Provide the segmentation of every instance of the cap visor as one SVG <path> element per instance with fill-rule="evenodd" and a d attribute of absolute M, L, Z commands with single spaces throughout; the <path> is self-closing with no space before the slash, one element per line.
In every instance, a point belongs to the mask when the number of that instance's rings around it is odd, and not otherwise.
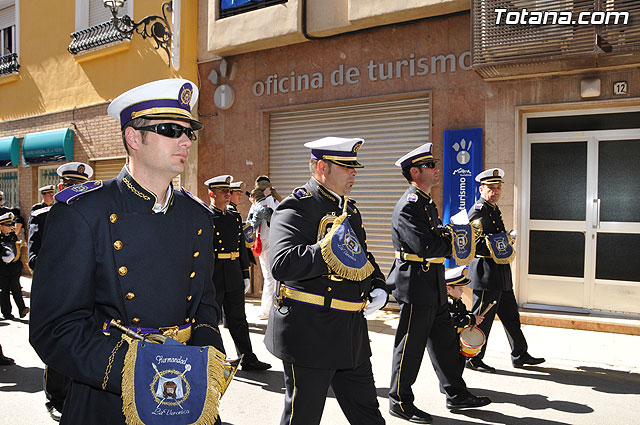
<path fill-rule="evenodd" d="M 331 160 L 327 160 L 339 166 L 349 168 L 364 168 L 364 166 L 358 162 L 356 161 L 347 161 Z"/>

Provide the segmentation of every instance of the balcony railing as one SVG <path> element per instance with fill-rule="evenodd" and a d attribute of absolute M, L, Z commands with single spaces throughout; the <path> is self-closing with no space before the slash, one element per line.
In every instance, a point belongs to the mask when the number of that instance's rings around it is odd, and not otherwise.
<path fill-rule="evenodd" d="M 111 21 L 109 21 L 72 33 L 71 36 L 72 40 L 67 49 L 71 54 L 76 54 L 88 51 L 95 48 L 126 40 L 130 40 L 131 36 L 124 35 L 116 30 Z"/>
<path fill-rule="evenodd" d="M 640 64 L 640 1 L 636 0 L 472 0 L 472 63 L 475 70 L 486 79 L 512 78 L 517 76 L 556 73 L 609 66 Z"/>
<path fill-rule="evenodd" d="M 18 57 L 17 53 L 11 53 L 0 57 L 0 76 L 18 72 L 20 66 L 18 62 Z"/>

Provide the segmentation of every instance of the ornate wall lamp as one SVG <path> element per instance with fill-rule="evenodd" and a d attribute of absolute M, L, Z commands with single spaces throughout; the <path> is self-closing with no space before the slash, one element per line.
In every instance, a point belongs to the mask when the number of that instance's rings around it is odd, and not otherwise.
<path fill-rule="evenodd" d="M 169 67 L 171 63 L 171 56 L 169 50 L 172 34 L 168 19 L 166 14 L 172 12 L 172 1 L 167 1 L 162 4 L 162 16 L 150 15 L 137 22 L 127 15 L 118 17 L 118 9 L 124 6 L 125 0 L 103 0 L 104 6 L 110 9 L 113 16 L 112 21 L 113 25 L 117 31 L 124 35 L 130 36 L 135 32 L 141 35 L 143 39 L 152 38 L 156 43 L 155 49 L 162 48 L 167 54 Z"/>

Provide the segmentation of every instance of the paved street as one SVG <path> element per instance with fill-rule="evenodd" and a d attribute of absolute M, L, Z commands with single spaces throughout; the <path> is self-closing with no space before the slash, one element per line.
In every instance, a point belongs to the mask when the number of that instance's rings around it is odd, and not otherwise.
<path fill-rule="evenodd" d="M 640 363 L 637 358 L 640 348 L 640 337 L 636 336 L 526 325 L 524 329 L 532 355 L 546 357 L 547 362 L 540 367 L 516 369 L 510 365 L 508 343 L 498 321 L 494 326 L 485 359 L 487 363 L 499 369 L 497 374 L 491 375 L 466 370 L 464 378 L 475 394 L 490 396 L 495 402 L 485 408 L 451 412 L 445 408 L 444 396 L 439 393 L 437 381 L 427 354 L 415 387 L 416 405 L 432 414 L 436 424 L 485 424 L 552 425 L 569 424 L 628 425 L 638 423 L 637 413 L 640 406 Z M 6 355 L 16 360 L 16 365 L 0 368 L 0 424 L 17 425 L 52 424 L 44 406 L 42 379 L 43 365 L 27 341 L 28 324 L 26 320 L 0 321 L 0 342 Z M 260 359 L 271 363 L 274 367 L 266 373 L 239 372 L 223 398 L 221 411 L 224 425 L 278 424 L 283 402 L 282 364 L 267 352 L 262 341 L 266 322 L 258 319 L 258 303 L 252 300 L 247 306 L 254 348 Z M 374 353 L 372 359 L 379 401 L 383 415 L 390 425 L 408 423 L 388 415 L 387 395 L 394 332 L 398 315 L 392 312 L 382 312 L 369 321 L 371 342 Z M 348 425 L 333 396 L 328 395 L 322 425 Z M 223 330 L 227 352 L 231 356 L 235 351 L 228 333 Z M 27 304 L 31 280 L 22 278 Z"/>

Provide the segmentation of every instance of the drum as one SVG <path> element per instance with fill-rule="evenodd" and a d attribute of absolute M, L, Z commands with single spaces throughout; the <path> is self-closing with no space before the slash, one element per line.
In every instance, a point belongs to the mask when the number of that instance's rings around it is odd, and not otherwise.
<path fill-rule="evenodd" d="M 466 327 L 461 331 L 460 336 L 460 350 L 462 355 L 466 357 L 475 357 L 479 353 L 483 346 L 485 342 L 485 335 L 479 328 L 475 327 Z"/>

